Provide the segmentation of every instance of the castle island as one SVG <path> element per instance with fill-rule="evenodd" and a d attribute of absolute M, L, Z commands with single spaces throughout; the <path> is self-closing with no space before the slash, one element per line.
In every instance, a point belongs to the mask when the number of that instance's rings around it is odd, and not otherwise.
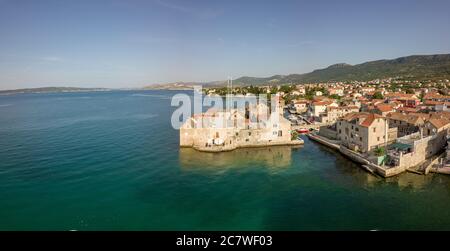
<path fill-rule="evenodd" d="M 180 129 L 180 147 L 191 147 L 199 151 L 212 152 L 230 151 L 237 148 L 252 147 L 260 147 L 280 145 L 303 145 L 303 140 L 297 137 L 291 126 L 291 122 L 283 117 L 283 105 L 281 101 L 277 103 L 274 112 L 270 112 L 270 108 L 265 103 L 251 104 L 244 109 L 238 109 L 216 110 L 212 108 L 203 113 L 195 114 L 186 121 Z"/>

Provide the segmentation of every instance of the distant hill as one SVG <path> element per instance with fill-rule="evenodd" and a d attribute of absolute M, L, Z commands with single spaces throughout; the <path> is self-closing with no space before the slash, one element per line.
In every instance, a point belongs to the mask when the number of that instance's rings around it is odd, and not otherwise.
<path fill-rule="evenodd" d="M 142 88 L 142 89 L 149 90 L 188 90 L 193 89 L 193 86 L 197 84 L 198 85 L 200 85 L 200 83 L 192 82 L 174 82 L 176 83 L 157 84 L 149 85 Z"/>
<path fill-rule="evenodd" d="M 309 73 L 303 74 L 277 75 L 265 78 L 247 77 L 242 77 L 233 81 L 233 85 L 260 85 L 272 83 L 280 83 L 278 84 L 293 83 L 324 82 L 333 81 L 348 81 L 352 80 L 363 81 L 393 77 L 399 77 L 415 79 L 430 79 L 445 78 L 450 79 L 450 54 L 442 54 L 438 55 L 418 55 L 398 58 L 391 60 L 377 60 L 355 65 L 351 65 L 343 63 L 332 65 L 324 69 L 320 69 Z"/>
<path fill-rule="evenodd" d="M 189 90 L 193 89 L 195 85 L 200 85 L 204 87 L 207 86 L 211 87 L 214 86 L 222 86 L 226 85 L 226 81 L 215 81 L 211 82 L 179 82 L 160 84 L 154 84 L 143 87 L 142 89 L 147 90 Z"/>

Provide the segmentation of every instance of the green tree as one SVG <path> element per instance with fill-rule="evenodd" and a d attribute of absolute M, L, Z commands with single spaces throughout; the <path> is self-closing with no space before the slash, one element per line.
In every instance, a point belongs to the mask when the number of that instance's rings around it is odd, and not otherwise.
<path fill-rule="evenodd" d="M 280 91 L 286 93 L 288 93 L 292 91 L 293 89 L 293 87 L 288 85 L 283 85 L 280 87 Z"/>
<path fill-rule="evenodd" d="M 276 94 L 278 90 L 279 89 L 275 86 L 272 86 L 270 89 L 270 93 L 272 94 Z"/>
<path fill-rule="evenodd" d="M 329 96 L 329 97 L 333 99 L 340 100 L 341 98 L 342 97 L 336 94 L 334 94 Z"/>
<path fill-rule="evenodd" d="M 293 130 L 291 134 L 291 140 L 296 140 L 297 139 L 299 134 L 298 133 L 297 131 Z"/>
<path fill-rule="evenodd" d="M 374 99 L 384 99 L 384 97 L 381 92 L 377 92 L 371 97 Z"/>
<path fill-rule="evenodd" d="M 377 156 L 384 156 L 386 153 L 386 151 L 384 147 L 377 147 L 375 150 L 376 157 Z"/>

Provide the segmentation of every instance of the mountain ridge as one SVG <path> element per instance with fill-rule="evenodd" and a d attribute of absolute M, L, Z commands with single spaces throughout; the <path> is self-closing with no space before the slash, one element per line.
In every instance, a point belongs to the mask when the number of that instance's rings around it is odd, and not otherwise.
<path fill-rule="evenodd" d="M 429 79 L 445 78 L 450 79 L 450 54 L 433 54 L 431 55 L 413 55 L 391 59 L 384 59 L 369 61 L 353 65 L 346 63 L 336 63 L 324 68 L 314 70 L 307 73 L 297 73 L 285 75 L 275 75 L 267 77 L 259 77 L 243 76 L 232 81 L 234 86 L 265 85 L 297 84 L 317 82 L 346 81 L 366 81 L 394 77 L 400 77 L 420 80 Z M 191 83 L 180 82 L 145 86 L 145 89 L 177 89 L 177 84 L 182 83 L 184 89 L 192 88 L 193 85 L 200 85 L 214 87 L 226 86 L 227 80 L 199 83 L 201 82 L 189 82 Z"/>
<path fill-rule="evenodd" d="M 312 72 L 301 74 L 290 74 L 280 78 L 269 77 L 265 78 L 257 78 L 245 77 L 245 79 L 239 78 L 234 81 L 234 84 L 241 85 L 245 85 L 249 83 L 254 84 L 263 84 L 268 81 L 276 81 L 282 83 L 299 83 L 318 82 L 341 81 L 366 81 L 376 79 L 380 79 L 392 77 L 400 77 L 422 79 L 445 78 L 450 78 L 450 54 L 435 54 L 433 55 L 414 55 L 392 59 L 384 59 L 372 61 L 368 61 L 360 64 L 352 65 L 345 63 L 340 63 L 331 65 L 325 68 L 313 70 Z"/>

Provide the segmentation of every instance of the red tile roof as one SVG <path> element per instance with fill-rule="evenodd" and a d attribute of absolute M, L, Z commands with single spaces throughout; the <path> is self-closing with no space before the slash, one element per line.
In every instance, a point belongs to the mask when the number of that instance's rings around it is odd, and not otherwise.
<path fill-rule="evenodd" d="M 449 120 L 445 118 L 432 118 L 428 121 L 436 128 L 439 129 L 450 124 L 450 120 Z"/>
<path fill-rule="evenodd" d="M 396 112 L 394 112 L 387 115 L 387 118 L 394 120 L 403 121 L 414 125 L 423 124 L 424 120 L 421 116 L 412 115 L 408 115 Z"/>
<path fill-rule="evenodd" d="M 424 98 L 425 100 L 430 99 L 449 99 L 450 97 L 450 96 L 441 95 L 441 94 L 434 92 L 432 93 L 428 93 L 424 95 Z"/>
<path fill-rule="evenodd" d="M 376 104 L 376 109 L 377 109 L 382 112 L 388 112 L 393 110 L 393 107 L 391 105 L 387 104 L 378 104 L 377 106 Z"/>
<path fill-rule="evenodd" d="M 362 112 L 358 112 L 356 113 L 350 113 L 341 118 L 343 119 L 341 120 L 345 120 L 349 122 L 355 119 L 359 119 L 360 123 L 360 125 L 366 127 L 370 127 L 375 120 L 375 119 L 382 118 L 384 119 L 385 118 L 377 114 Z M 360 121 L 363 120 L 362 122 Z"/>
<path fill-rule="evenodd" d="M 416 98 L 415 94 L 399 93 L 386 93 L 384 96 L 386 97 L 402 99 L 417 99 L 417 96 Z"/>

